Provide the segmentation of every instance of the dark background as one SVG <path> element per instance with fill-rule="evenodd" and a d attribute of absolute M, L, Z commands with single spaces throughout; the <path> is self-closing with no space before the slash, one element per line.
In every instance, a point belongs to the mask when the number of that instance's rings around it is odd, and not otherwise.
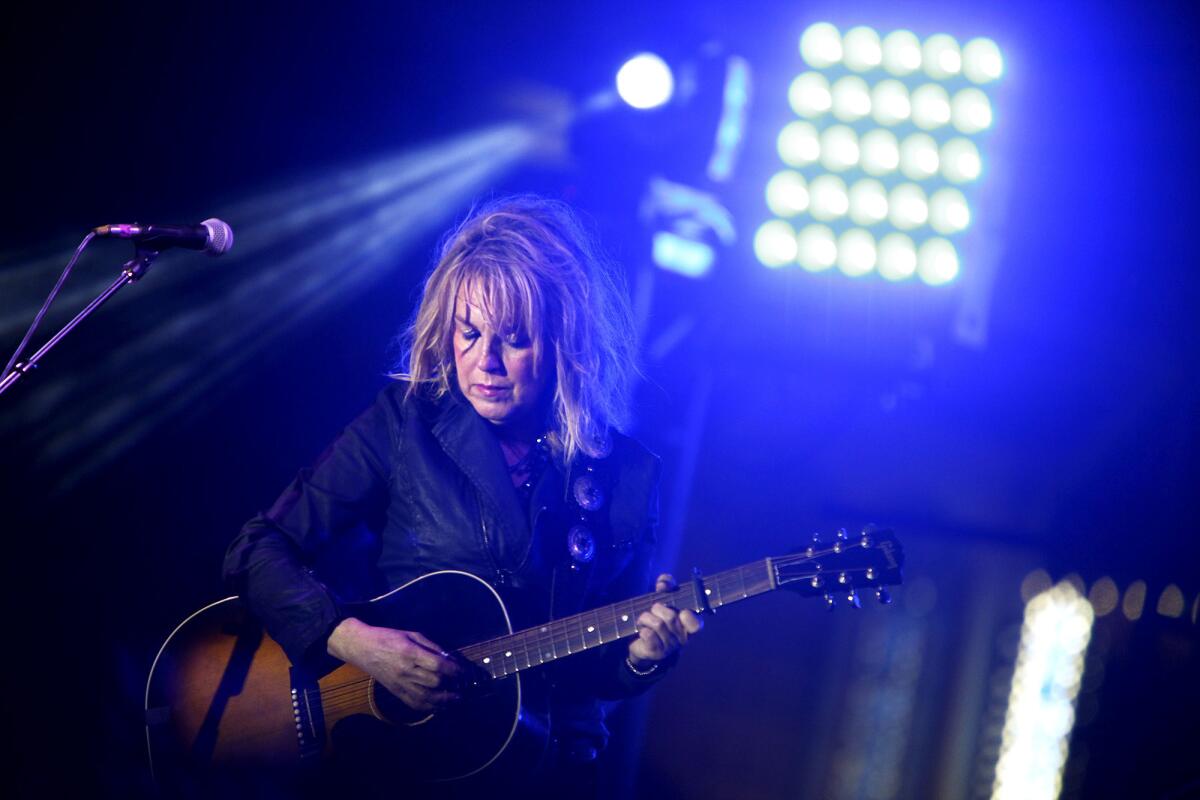
<path fill-rule="evenodd" d="M 894 608 L 828 616 L 790 597 L 773 597 L 714 618 L 671 680 L 629 718 L 615 750 L 647 797 L 950 797 L 985 794 L 1021 612 L 1020 582 L 1031 571 L 1149 585 L 1143 620 L 1099 619 L 1065 789 L 1082 796 L 1160 796 L 1197 775 L 1182 759 L 1198 741 L 1195 492 L 1198 469 L 1197 288 L 1197 27 L 1189 4 L 810 4 L 354 4 L 327 7 L 260 4 L 25 9 L 0 30 L 6 101 L 0 253 L 0 345 L 7 357 L 81 234 L 102 222 L 228 219 L 240 239 L 224 261 L 170 252 L 143 283 L 124 290 L 0 402 L 10 651 L 4 707 L 25 745 L 9 754 L 18 791 L 41 796 L 66 788 L 119 797 L 148 791 L 139 717 L 145 676 L 160 641 L 188 612 L 222 595 L 218 571 L 225 543 L 383 386 L 391 339 L 407 318 L 439 233 L 476 198 L 535 190 L 576 203 L 648 301 L 646 373 L 633 432 L 665 456 L 663 565 L 685 575 L 694 563 L 712 571 L 792 547 L 813 532 L 874 520 L 897 528 L 909 549 L 908 585 Z M 997 39 L 1006 55 L 985 197 L 975 224 L 990 234 L 997 265 L 983 342 L 965 343 L 953 330 L 972 278 L 944 289 L 761 269 L 749 251 L 788 82 L 800 65 L 794 42 L 817 19 Z M 690 181 L 692 134 L 712 137 L 702 103 L 645 116 L 620 107 L 588 117 L 441 204 L 404 209 L 413 229 L 377 252 L 359 241 L 345 259 L 308 257 L 349 221 L 368 226 L 369 201 L 237 256 L 287 210 L 337 194 L 330 179 L 515 118 L 525 126 L 607 88 L 622 59 L 647 47 L 685 61 L 713 40 L 752 63 L 755 101 L 738 177 L 719 191 L 741 233 L 707 282 L 650 274 L 636 206 L 650 174 Z M 116 275 L 127 245 L 98 241 L 87 253 L 35 346 Z M 1154 599 L 1171 582 L 1182 588 L 1188 609 L 1181 620 L 1154 615 Z M 288 304 L 286 292 L 308 280 L 328 302 Z M 237 289 L 289 262 L 297 266 L 284 283 Z M 857 713 L 885 689 L 890 718 Z M 216 350 L 220 332 L 255 333 Z"/>

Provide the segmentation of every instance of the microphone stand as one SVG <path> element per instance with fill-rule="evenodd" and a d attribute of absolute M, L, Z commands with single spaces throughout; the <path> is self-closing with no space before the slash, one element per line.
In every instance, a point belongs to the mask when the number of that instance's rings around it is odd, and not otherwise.
<path fill-rule="evenodd" d="M 0 381 L 0 395 L 27 373 L 36 368 L 40 359 L 46 354 L 85 319 L 124 286 L 137 281 L 144 276 L 158 255 L 159 251 L 137 245 L 134 258 L 124 264 L 120 276 L 106 289 L 51 338 L 25 362 L 15 364 L 11 372 Z"/>

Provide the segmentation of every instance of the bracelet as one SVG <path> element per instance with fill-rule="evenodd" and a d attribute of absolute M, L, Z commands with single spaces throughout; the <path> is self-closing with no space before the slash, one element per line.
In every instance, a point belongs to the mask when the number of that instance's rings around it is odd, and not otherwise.
<path fill-rule="evenodd" d="M 647 677 L 657 672 L 660 666 L 660 662 L 654 662 L 649 668 L 641 669 L 634 665 L 631 659 L 631 657 L 627 656 L 625 662 L 628 669 L 635 675 L 641 677 Z"/>

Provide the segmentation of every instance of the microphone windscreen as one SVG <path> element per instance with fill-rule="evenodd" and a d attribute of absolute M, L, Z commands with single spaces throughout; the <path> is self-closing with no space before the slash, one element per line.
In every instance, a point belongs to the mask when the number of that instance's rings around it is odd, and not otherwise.
<path fill-rule="evenodd" d="M 221 219 L 211 218 L 200 223 L 207 230 L 209 235 L 208 242 L 204 250 L 209 255 L 214 257 L 225 254 L 233 247 L 233 233 L 231 227 Z"/>

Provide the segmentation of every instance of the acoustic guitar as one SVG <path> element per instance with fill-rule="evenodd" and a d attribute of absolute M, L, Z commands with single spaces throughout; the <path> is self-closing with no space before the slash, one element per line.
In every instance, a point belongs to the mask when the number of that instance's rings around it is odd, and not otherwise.
<path fill-rule="evenodd" d="M 152 769 L 159 783 L 225 770 L 237 774 L 302 770 L 344 746 L 357 746 L 366 730 L 375 753 L 401 769 L 406 780 L 457 781 L 519 764 L 530 770 L 544 752 L 548 727 L 546 687 L 537 668 L 636 634 L 636 618 L 657 602 L 703 614 L 775 589 L 793 589 L 803 595 L 821 597 L 831 609 L 839 598 L 857 607 L 864 591 L 888 603 L 887 586 L 901 582 L 902 547 L 891 531 L 869 527 L 856 535 L 841 531 L 828 543 L 818 539 L 798 552 L 768 558 L 705 577 L 698 574 L 671 592 L 651 593 L 514 632 L 506 605 L 491 585 L 473 574 L 450 570 L 426 574 L 363 605 L 355 614 L 369 624 L 419 631 L 453 652 L 472 677 L 462 701 L 431 715 L 416 714 L 364 672 L 347 663 L 319 677 L 296 668 L 235 596 L 210 604 L 186 618 L 166 639 L 153 663 L 146 687 L 146 733 Z"/>

